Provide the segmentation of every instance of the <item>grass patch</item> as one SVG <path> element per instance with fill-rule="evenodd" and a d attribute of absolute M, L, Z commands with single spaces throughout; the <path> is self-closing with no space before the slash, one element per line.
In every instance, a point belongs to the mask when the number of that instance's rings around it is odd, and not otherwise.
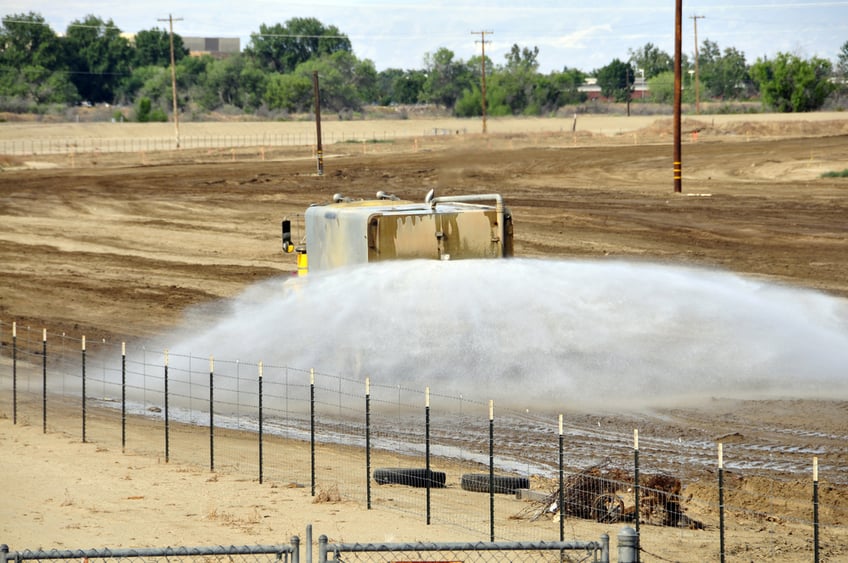
<path fill-rule="evenodd" d="M 845 169 L 841 171 L 832 171 L 824 173 L 820 176 L 823 178 L 844 178 L 848 177 L 848 169 Z"/>

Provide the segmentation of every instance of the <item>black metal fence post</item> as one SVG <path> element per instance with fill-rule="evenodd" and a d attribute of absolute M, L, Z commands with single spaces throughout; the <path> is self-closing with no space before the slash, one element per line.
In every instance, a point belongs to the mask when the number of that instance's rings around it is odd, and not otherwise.
<path fill-rule="evenodd" d="M 263 484 L 263 366 L 262 362 L 259 362 L 258 367 L 258 447 L 259 479 L 259 483 Z"/>
<path fill-rule="evenodd" d="M 12 388 L 13 424 L 17 424 L 17 335 L 16 322 L 13 322 L 12 327 Z"/>
<path fill-rule="evenodd" d="M 164 353 L 164 414 L 165 446 L 165 460 L 167 464 L 169 461 L 169 385 L 168 362 L 168 350 L 166 349 Z"/>
<path fill-rule="evenodd" d="M 371 502 L 371 455 L 370 432 L 370 378 L 366 378 L 365 385 L 366 385 L 365 398 L 365 426 L 366 434 L 365 438 L 366 444 L 366 490 L 367 508 L 369 511 L 372 507 Z"/>
<path fill-rule="evenodd" d="M 426 486 L 426 524 L 430 526 L 431 520 L 431 492 L 430 437 L 430 390 L 427 386 L 425 389 L 425 464 Z"/>
<path fill-rule="evenodd" d="M 718 442 L 718 480 L 719 512 L 720 551 L 720 563 L 725 563 L 725 515 L 724 492 L 724 480 L 723 457 L 723 444 Z"/>
<path fill-rule="evenodd" d="M 42 430 L 46 435 L 47 429 L 47 331 L 45 327 L 43 331 L 42 360 Z"/>
<path fill-rule="evenodd" d="M 638 429 L 634 429 L 634 489 L 635 511 L 636 553 L 636 563 L 639 563 L 640 559 L 640 487 L 639 462 Z"/>
<path fill-rule="evenodd" d="M 559 455 L 558 464 L 559 486 L 558 502 L 559 522 L 559 540 L 564 542 L 564 457 L 563 430 L 563 415 L 559 414 Z"/>
<path fill-rule="evenodd" d="M 311 496 L 315 496 L 315 484 L 316 480 L 315 469 L 315 394 L 314 371 L 313 367 L 310 371 L 310 463 L 311 485 Z"/>
<path fill-rule="evenodd" d="M 81 341 L 81 387 L 82 427 L 82 442 L 86 444 L 86 348 L 85 337 L 83 334 Z"/>
<path fill-rule="evenodd" d="M 818 458 L 814 456 L 813 461 L 813 520 L 814 542 L 814 562 L 819 563 L 820 559 L 819 550 L 819 501 Z"/>
<path fill-rule="evenodd" d="M 494 424 L 493 420 L 494 416 L 493 404 L 493 400 L 490 400 L 489 405 L 489 490 L 490 534 L 490 541 L 495 542 L 494 497 Z"/>
<path fill-rule="evenodd" d="M 210 471 L 214 473 L 214 385 L 213 381 L 214 369 L 214 358 L 210 355 L 209 366 L 210 364 L 209 379 L 209 439 L 210 449 L 209 453 L 210 457 Z"/>
<path fill-rule="evenodd" d="M 121 405 L 122 403 L 121 412 L 121 436 L 122 452 L 125 451 L 126 441 L 126 343 L 122 341 L 121 352 Z"/>

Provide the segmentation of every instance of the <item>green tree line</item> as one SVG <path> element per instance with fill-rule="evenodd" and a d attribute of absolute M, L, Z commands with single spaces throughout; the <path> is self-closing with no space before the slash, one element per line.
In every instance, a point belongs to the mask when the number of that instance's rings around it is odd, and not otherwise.
<path fill-rule="evenodd" d="M 567 67 L 547 74 L 539 73 L 539 49 L 513 45 L 500 64 L 475 56 L 463 61 L 445 47 L 423 56 L 423 68 L 376 70 L 373 61 L 355 57 L 350 39 L 334 26 L 327 26 L 314 18 L 293 18 L 282 24 L 261 25 L 242 52 L 223 58 L 191 56 L 180 35 L 173 36 L 178 110 L 213 111 L 227 108 L 247 113 L 268 112 L 296 113 L 309 111 L 313 104 L 313 73 L 320 77 L 321 107 L 333 112 L 357 112 L 366 104 L 437 104 L 460 116 L 474 116 L 483 114 L 482 86 L 486 86 L 486 112 L 490 115 L 548 115 L 565 105 L 587 101 L 580 87 L 592 76 L 606 99 L 630 102 L 638 76 L 648 85 L 651 101 L 669 104 L 673 97 L 673 57 L 651 44 L 629 51 L 627 60 L 616 59 L 590 73 Z M 131 41 L 111 21 L 91 14 L 70 24 L 62 36 L 54 32 L 39 13 L 6 15 L 0 28 L 0 111 L 41 112 L 52 106 L 107 103 L 135 107 L 135 117 L 141 120 L 165 120 L 172 107 L 171 52 L 169 32 L 158 27 L 138 32 Z M 790 53 L 778 53 L 773 59 L 761 58 L 749 65 L 743 53 L 705 39 L 695 62 L 684 56 L 684 74 L 691 83 L 691 70 L 697 65 L 703 99 L 734 100 L 760 98 L 766 107 L 779 111 L 808 111 L 820 108 L 832 93 L 842 91 L 848 69 L 848 41 L 843 47 L 836 65 L 819 58 L 805 59 Z M 684 86 L 685 96 L 691 99 L 693 88 Z"/>

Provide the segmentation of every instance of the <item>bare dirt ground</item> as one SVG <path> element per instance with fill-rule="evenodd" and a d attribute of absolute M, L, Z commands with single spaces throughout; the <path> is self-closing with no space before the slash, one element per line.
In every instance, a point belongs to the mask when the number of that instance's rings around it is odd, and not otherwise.
<path fill-rule="evenodd" d="M 310 147 L 223 150 L 201 149 L 145 154 L 87 154 L 4 158 L 0 182 L 0 321 L 112 340 L 151 337 L 181 322 L 186 307 L 236 295 L 252 283 L 296 269 L 292 259 L 280 253 L 279 222 L 285 216 L 296 218 L 311 203 L 328 201 L 334 193 L 370 198 L 378 189 L 417 201 L 432 187 L 440 194 L 495 192 L 502 193 L 514 216 L 517 256 L 626 258 L 666 263 L 709 266 L 822 291 L 848 299 L 848 178 L 820 178 L 822 172 L 848 170 L 848 120 L 835 115 L 831 120 L 772 122 L 701 118 L 684 121 L 683 193 L 673 193 L 670 119 L 659 119 L 638 130 L 608 134 L 564 131 L 410 138 L 381 143 L 325 145 L 324 176 L 315 175 L 316 163 Z M 758 425 L 809 429 L 799 447 L 832 452 L 831 464 L 846 467 L 848 446 L 832 436 L 845 436 L 847 400 L 816 401 L 745 402 L 675 414 L 680 422 L 714 429 L 717 436 L 734 429 L 731 421 L 745 420 L 749 432 Z M 808 560 L 809 541 L 799 539 L 781 546 L 781 561 Z M 779 492 L 790 504 L 803 506 L 811 487 L 796 479 Z M 844 519 L 838 523 L 842 534 L 829 549 L 833 562 L 847 556 Z M 736 554 L 741 560 L 761 560 L 775 553 L 767 547 Z M 845 486 L 833 485 L 831 505 L 848 504 Z M 773 493 L 775 484 L 750 481 L 749 486 Z M 19 442 L 5 420 L 6 442 Z M 781 531 L 803 535 L 787 521 Z M 804 507 L 791 516 L 809 519 Z M 755 537 L 757 521 L 746 523 Z M 663 433 L 658 421 L 651 432 Z"/>

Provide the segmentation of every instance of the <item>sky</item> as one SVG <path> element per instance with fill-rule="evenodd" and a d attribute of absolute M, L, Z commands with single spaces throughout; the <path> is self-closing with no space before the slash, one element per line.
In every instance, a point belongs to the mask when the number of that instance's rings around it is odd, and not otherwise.
<path fill-rule="evenodd" d="M 217 37 L 239 37 L 243 49 L 262 24 L 273 25 L 297 17 L 315 17 L 326 26 L 334 25 L 350 38 L 356 57 L 373 61 L 378 71 L 390 68 L 423 69 L 425 56 L 445 46 L 461 61 L 480 54 L 485 31 L 485 52 L 495 64 L 502 64 L 512 45 L 539 49 L 539 70 L 544 73 L 573 67 L 589 73 L 617 58 L 626 61 L 632 51 L 651 43 L 672 56 L 674 52 L 675 1 L 667 0 L 568 2 L 549 0 L 502 0 L 476 1 L 344 0 L 305 2 L 242 0 L 238 3 L 221 0 L 147 0 L 143 2 L 116 3 L 88 0 L 3 0 L 0 9 L 4 17 L 32 12 L 42 15 L 55 32 L 64 34 L 68 25 L 91 14 L 112 22 L 124 32 L 131 33 L 154 28 L 167 29 L 167 23 L 158 20 L 175 17 L 174 31 L 184 36 Z M 779 52 L 788 52 L 807 58 L 818 56 L 835 62 L 842 46 L 848 41 L 848 1 L 704 1 L 683 1 L 682 48 L 690 57 L 694 54 L 696 21 L 699 48 L 707 38 L 723 49 L 731 46 L 744 53 L 749 65 L 762 57 L 773 57 Z"/>

